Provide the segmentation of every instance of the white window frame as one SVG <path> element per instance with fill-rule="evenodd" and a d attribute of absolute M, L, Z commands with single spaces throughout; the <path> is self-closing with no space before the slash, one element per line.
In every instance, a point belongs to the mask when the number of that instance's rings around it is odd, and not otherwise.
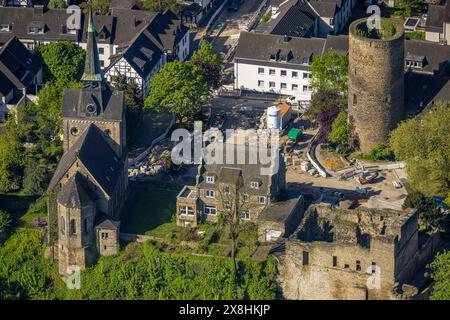
<path fill-rule="evenodd" d="M 217 214 L 217 210 L 216 206 L 212 206 L 206 205 L 204 207 L 204 214 L 207 215 L 216 216 Z"/>
<path fill-rule="evenodd" d="M 260 88 L 264 88 L 265 85 L 264 80 L 258 80 L 258 87 Z"/>
<path fill-rule="evenodd" d="M 251 220 L 250 213 L 249 211 L 241 211 L 239 215 L 239 216 L 241 220 L 249 221 Z"/>
<path fill-rule="evenodd" d="M 249 199 L 249 194 L 243 194 L 243 199 L 244 201 L 248 201 Z"/>
<path fill-rule="evenodd" d="M 206 189 L 204 195 L 205 193 L 205 197 L 208 198 L 215 198 L 215 191 L 210 189 Z"/>
<path fill-rule="evenodd" d="M 212 184 L 216 183 L 215 182 L 215 177 L 213 176 L 207 176 L 206 178 L 206 182 Z"/>
<path fill-rule="evenodd" d="M 267 202 L 267 198 L 264 196 L 259 196 L 258 199 L 258 203 L 261 204 L 266 204 Z"/>
<path fill-rule="evenodd" d="M 179 209 L 179 214 L 182 216 L 193 216 L 195 215 L 195 211 L 192 207 L 186 206 L 180 206 Z M 191 208 L 191 210 L 188 209 Z"/>
<path fill-rule="evenodd" d="M 292 78 L 297 79 L 298 77 L 298 72 L 296 71 L 292 71 L 291 76 L 292 74 Z"/>
<path fill-rule="evenodd" d="M 250 187 L 253 189 L 259 189 L 260 187 L 260 183 L 256 181 L 251 181 Z"/>

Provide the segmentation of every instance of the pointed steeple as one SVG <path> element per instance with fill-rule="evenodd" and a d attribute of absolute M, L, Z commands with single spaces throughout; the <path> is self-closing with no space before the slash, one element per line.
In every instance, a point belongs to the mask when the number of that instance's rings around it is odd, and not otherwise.
<path fill-rule="evenodd" d="M 99 57 L 96 39 L 96 33 L 94 24 L 93 19 L 92 4 L 92 0 L 90 0 L 89 3 L 88 25 L 87 36 L 86 59 L 85 64 L 84 73 L 81 80 L 87 82 L 103 82 L 103 74 L 101 70 Z"/>

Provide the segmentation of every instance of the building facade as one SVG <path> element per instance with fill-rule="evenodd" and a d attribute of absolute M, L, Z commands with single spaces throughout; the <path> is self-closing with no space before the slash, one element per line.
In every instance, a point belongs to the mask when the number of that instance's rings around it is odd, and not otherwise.
<path fill-rule="evenodd" d="M 49 193 L 55 196 L 55 202 L 49 201 L 49 220 L 57 220 L 57 248 L 60 273 L 65 277 L 77 268 L 83 269 L 94 263 L 98 255 L 110 255 L 117 251 L 121 212 L 126 199 L 128 187 L 127 165 L 126 124 L 123 92 L 113 92 L 104 80 L 100 65 L 92 10 L 90 9 L 88 27 L 85 70 L 82 78 L 83 88 L 65 90 L 63 98 L 64 153 L 49 186 Z"/>

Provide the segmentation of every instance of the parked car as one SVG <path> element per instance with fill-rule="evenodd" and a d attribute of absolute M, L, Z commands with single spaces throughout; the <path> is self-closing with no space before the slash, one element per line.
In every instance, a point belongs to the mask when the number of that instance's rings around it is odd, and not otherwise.
<path fill-rule="evenodd" d="M 293 105 L 295 106 L 298 105 L 300 99 L 299 98 L 295 96 L 292 96 L 288 98 L 284 101 L 288 104 Z"/>

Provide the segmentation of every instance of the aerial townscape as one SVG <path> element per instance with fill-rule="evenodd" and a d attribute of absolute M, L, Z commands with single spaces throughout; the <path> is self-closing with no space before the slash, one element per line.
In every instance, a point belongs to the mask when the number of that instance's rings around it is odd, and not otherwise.
<path fill-rule="evenodd" d="M 0 300 L 450 300 L 450 0 L 0 0 Z"/>

